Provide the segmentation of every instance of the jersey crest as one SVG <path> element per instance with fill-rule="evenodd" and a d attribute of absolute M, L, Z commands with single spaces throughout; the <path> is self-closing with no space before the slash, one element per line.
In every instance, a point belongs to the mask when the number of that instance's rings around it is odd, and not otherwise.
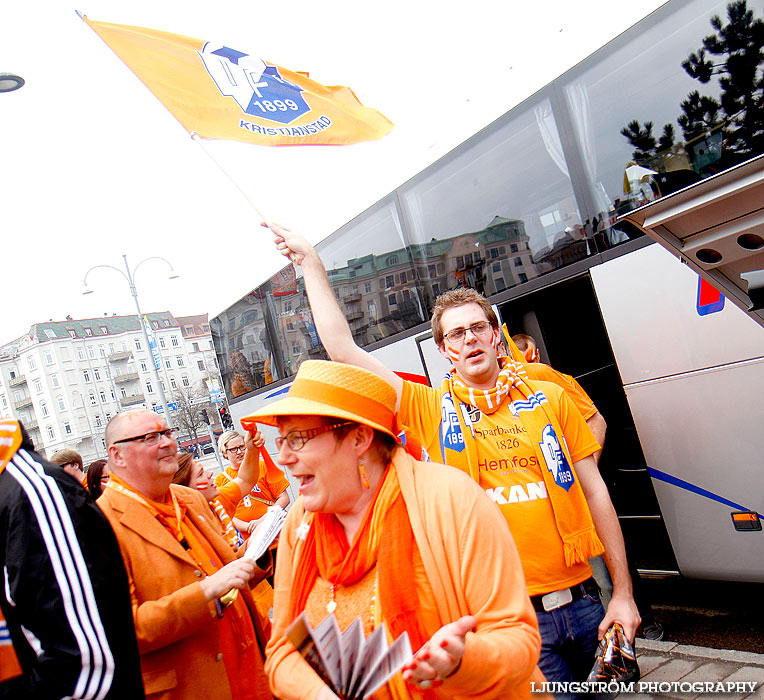
<path fill-rule="evenodd" d="M 568 491 L 575 482 L 575 480 L 572 470 L 553 428 L 551 424 L 547 424 L 542 433 L 542 440 L 539 445 L 546 464 L 547 469 L 551 472 L 557 485 Z"/>

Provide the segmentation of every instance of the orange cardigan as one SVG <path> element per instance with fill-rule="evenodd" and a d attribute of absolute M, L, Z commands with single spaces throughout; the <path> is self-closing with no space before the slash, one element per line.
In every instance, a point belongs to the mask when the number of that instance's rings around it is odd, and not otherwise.
<path fill-rule="evenodd" d="M 444 625 L 470 613 L 477 617 L 477 633 L 469 633 L 461 666 L 435 693 L 438 698 L 465 699 L 469 698 L 518 700 L 530 698 L 531 680 L 539 686 L 544 679 L 537 666 L 540 649 L 540 638 L 535 614 L 528 596 L 519 557 L 504 517 L 479 486 L 461 471 L 440 464 L 416 462 L 399 448 L 393 460 L 430 589 L 425 595 L 435 601 L 437 620 L 423 620 L 429 636 Z M 290 511 L 280 539 L 276 571 L 273 633 L 267 648 L 266 669 L 273 693 L 283 700 L 314 700 L 323 684 L 286 638 L 285 631 L 288 626 L 289 589 L 300 548 L 296 530 L 304 514 L 300 497 Z"/>

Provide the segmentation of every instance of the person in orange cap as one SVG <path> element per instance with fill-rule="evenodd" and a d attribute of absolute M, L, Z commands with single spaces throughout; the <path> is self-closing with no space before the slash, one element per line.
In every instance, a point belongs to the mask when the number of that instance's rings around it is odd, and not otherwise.
<path fill-rule="evenodd" d="M 281 534 L 276 574 L 273 632 L 267 650 L 266 669 L 274 695 L 284 700 L 337 700 L 335 695 L 285 637 L 286 628 L 304 610 L 313 626 L 333 611 L 342 630 L 360 615 L 366 634 L 384 622 L 394 638 L 406 630 L 417 655 L 373 697 L 388 700 L 418 697 L 422 691 L 425 698 L 531 698 L 531 681 L 544 682 L 537 665 L 540 643 L 534 612 L 528 597 L 516 548 L 500 512 L 473 481 L 456 469 L 414 460 L 396 440 L 395 389 L 371 371 L 328 361 L 304 361 L 286 397 L 241 420 L 247 430 L 258 422 L 278 426 L 278 459 L 300 484 L 300 495 L 290 511 Z"/>

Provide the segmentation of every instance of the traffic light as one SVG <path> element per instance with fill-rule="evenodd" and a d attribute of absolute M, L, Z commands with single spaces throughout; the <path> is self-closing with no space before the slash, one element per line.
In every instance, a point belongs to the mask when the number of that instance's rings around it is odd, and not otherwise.
<path fill-rule="evenodd" d="M 233 427 L 233 422 L 227 409 L 223 405 L 219 409 L 220 420 L 222 424 L 225 428 L 230 429 Z"/>
<path fill-rule="evenodd" d="M 203 410 L 199 411 L 199 416 L 202 422 L 208 425 L 210 425 L 210 420 L 206 409 L 201 409 Z"/>

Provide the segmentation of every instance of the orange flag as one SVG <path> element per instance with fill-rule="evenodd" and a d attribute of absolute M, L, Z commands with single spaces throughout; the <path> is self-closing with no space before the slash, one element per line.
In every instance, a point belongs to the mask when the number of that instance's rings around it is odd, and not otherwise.
<path fill-rule="evenodd" d="M 250 53 L 216 43 L 151 29 L 94 21 L 82 16 L 84 20 L 154 94 L 187 130 L 203 138 L 233 140 L 269 146 L 300 145 L 342 145 L 380 139 L 392 129 L 392 123 L 379 112 L 360 103 L 350 88 L 342 86 L 327 87 L 308 78 L 306 74 L 292 71 L 270 63 Z"/>

